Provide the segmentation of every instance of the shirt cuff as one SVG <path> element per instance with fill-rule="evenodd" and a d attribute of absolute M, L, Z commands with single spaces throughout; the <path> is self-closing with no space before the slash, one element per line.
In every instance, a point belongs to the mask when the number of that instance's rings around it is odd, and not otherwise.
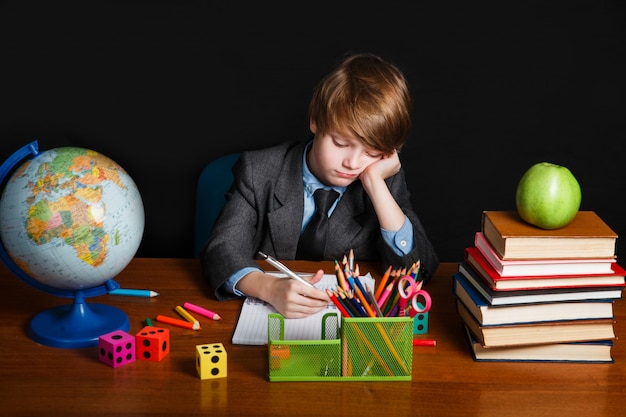
<path fill-rule="evenodd" d="M 386 244 L 399 256 L 404 256 L 410 253 L 414 248 L 413 225 L 406 215 L 405 220 L 400 230 L 396 232 L 381 228 L 382 237 Z"/>
<path fill-rule="evenodd" d="M 234 295 L 242 297 L 246 296 L 246 294 L 237 289 L 236 285 L 240 279 L 251 272 L 258 271 L 262 271 L 258 268 L 251 267 L 247 267 L 238 271 L 229 277 L 222 285 L 227 292 Z"/>

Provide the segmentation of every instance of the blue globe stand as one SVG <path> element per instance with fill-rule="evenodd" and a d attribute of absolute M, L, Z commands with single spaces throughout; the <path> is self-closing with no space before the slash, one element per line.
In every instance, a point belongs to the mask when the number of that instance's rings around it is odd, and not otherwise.
<path fill-rule="evenodd" d="M 74 296 L 73 304 L 63 305 L 45 310 L 36 315 L 30 322 L 29 335 L 34 341 L 48 346 L 66 348 L 77 348 L 97 346 L 101 335 L 117 330 L 129 331 L 130 327 L 128 316 L 118 308 L 108 305 L 93 303 L 87 304 L 78 290 Z"/>
<path fill-rule="evenodd" d="M 67 290 L 55 288 L 44 284 L 29 276 L 14 262 L 5 249 L 4 244 L 0 241 L 0 258 L 10 271 L 23 281 L 40 290 L 53 295 L 73 299 L 73 303 L 55 307 L 42 311 L 31 319 L 29 330 L 29 336 L 35 341 L 47 346 L 63 348 L 80 348 L 97 346 L 101 335 L 117 330 L 129 331 L 130 323 L 127 314 L 117 307 L 95 303 L 86 303 L 85 298 L 106 294 L 120 286 L 112 278 L 102 285 L 81 290 Z M 4 184 L 4 180 L 8 173 L 21 161 L 30 155 L 34 157 L 38 154 L 38 145 L 36 141 L 21 148 L 5 161 L 0 167 L 0 186 Z"/>

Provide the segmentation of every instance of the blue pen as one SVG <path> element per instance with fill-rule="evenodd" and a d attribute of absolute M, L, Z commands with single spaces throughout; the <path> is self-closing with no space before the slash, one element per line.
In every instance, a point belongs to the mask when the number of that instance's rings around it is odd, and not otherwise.
<path fill-rule="evenodd" d="M 158 296 L 159 293 L 151 290 L 135 289 L 118 288 L 118 289 L 110 291 L 109 294 L 114 295 L 128 296 L 147 297 L 149 298 Z"/>

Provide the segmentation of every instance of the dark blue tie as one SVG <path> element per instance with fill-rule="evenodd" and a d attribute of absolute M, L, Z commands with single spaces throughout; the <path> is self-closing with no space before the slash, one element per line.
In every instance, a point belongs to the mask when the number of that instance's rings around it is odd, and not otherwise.
<path fill-rule="evenodd" d="M 296 259 L 320 261 L 318 260 L 323 260 L 328 233 L 328 211 L 340 194 L 333 190 L 318 189 L 314 193 L 315 211 L 309 223 L 301 235 L 298 244 Z"/>

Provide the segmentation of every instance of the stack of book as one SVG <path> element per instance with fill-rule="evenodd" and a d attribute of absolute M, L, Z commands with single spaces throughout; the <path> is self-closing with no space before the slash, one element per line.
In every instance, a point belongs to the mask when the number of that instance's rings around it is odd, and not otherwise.
<path fill-rule="evenodd" d="M 464 258 L 453 278 L 453 289 L 459 315 L 463 322 L 474 359 L 478 361 L 538 361 L 561 362 L 613 362 L 611 348 L 615 339 L 613 305 L 615 301 L 622 298 L 626 272 L 617 262 L 615 251 L 617 235 L 594 211 L 580 211 L 570 224 L 558 230 L 546 230 L 527 224 L 513 211 L 484 211 L 480 231 L 476 232 L 473 246 L 465 249 Z"/>

